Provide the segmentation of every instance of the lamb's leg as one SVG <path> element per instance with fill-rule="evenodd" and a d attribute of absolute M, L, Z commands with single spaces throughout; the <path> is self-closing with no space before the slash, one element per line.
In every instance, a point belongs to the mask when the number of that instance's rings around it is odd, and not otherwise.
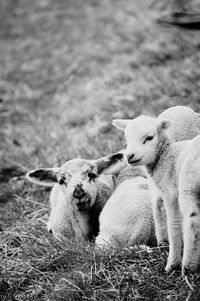
<path fill-rule="evenodd" d="M 183 230 L 184 248 L 182 266 L 182 271 L 183 275 L 187 273 L 187 271 L 195 271 L 197 267 L 200 257 L 200 208 L 198 202 L 197 195 L 193 194 L 194 195 L 183 193 L 185 194 L 180 194 L 179 199 L 180 207 L 183 217 Z"/>
<path fill-rule="evenodd" d="M 167 264 L 165 270 L 168 272 L 173 269 L 181 265 L 181 252 L 182 242 L 181 221 L 181 216 L 178 204 L 178 202 L 175 198 L 173 201 L 169 200 L 165 201 L 165 205 L 167 216 L 168 235 L 169 241 L 169 254 Z"/>
<path fill-rule="evenodd" d="M 153 210 L 154 222 L 157 244 L 160 245 L 166 244 L 166 243 L 168 240 L 167 229 L 167 225 L 166 212 L 164 206 L 164 202 L 162 198 L 161 197 L 157 197 L 153 199 Z"/>
<path fill-rule="evenodd" d="M 111 237 L 111 235 L 107 234 L 102 234 L 100 231 L 100 234 L 96 237 L 95 244 L 97 247 L 105 249 L 111 248 L 115 248 L 119 247 L 118 243 L 117 242 L 114 238 L 115 237 Z"/>

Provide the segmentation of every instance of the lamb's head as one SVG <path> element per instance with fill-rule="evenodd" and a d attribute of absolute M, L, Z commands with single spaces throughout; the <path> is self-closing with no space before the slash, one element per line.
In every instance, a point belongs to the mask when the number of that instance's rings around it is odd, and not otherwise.
<path fill-rule="evenodd" d="M 88 211 L 95 203 L 98 191 L 98 184 L 99 176 L 103 171 L 106 168 L 110 165 L 115 164 L 119 159 L 119 161 L 123 159 L 123 153 L 117 153 L 106 157 L 101 158 L 96 160 L 74 159 L 68 161 L 63 165 L 59 168 L 46 168 L 33 170 L 27 173 L 27 178 L 32 182 L 42 185 L 48 186 L 52 186 L 58 183 L 67 199 L 71 201 L 72 205 L 76 207 L 80 211 Z"/>
<path fill-rule="evenodd" d="M 71 200 L 72 204 L 77 207 L 79 211 L 88 211 L 94 204 L 96 199 L 97 193 L 97 171 L 96 166 L 87 160 L 79 159 L 74 159 L 65 163 L 61 168 L 57 175 L 58 181 L 66 197 Z"/>
<path fill-rule="evenodd" d="M 165 120 L 158 119 L 148 116 L 142 115 L 134 119 L 119 120 L 113 120 L 113 125 L 119 129 L 124 131 L 127 146 L 125 152 L 125 157 L 128 163 L 134 166 L 139 165 L 146 165 L 151 164 L 154 162 L 160 140 L 165 130 L 170 126 L 170 121 L 165 119 Z"/>

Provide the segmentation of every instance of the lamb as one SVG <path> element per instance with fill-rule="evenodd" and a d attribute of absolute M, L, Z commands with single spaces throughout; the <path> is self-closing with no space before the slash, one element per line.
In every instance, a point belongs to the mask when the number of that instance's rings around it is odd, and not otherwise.
<path fill-rule="evenodd" d="M 158 116 L 158 119 L 162 120 L 163 119 L 169 119 L 172 123 L 170 127 L 166 133 L 171 141 L 175 142 L 185 140 L 191 139 L 200 134 L 200 115 L 190 108 L 185 106 L 175 106 L 167 109 Z M 168 239 L 167 236 L 165 223 L 166 219 L 165 213 L 163 209 L 163 201 L 161 197 L 159 198 L 152 198 L 153 202 L 153 213 L 154 217 L 155 229 L 157 240 L 158 245 L 165 244 Z M 114 120 L 112 124 L 121 130 L 124 130 L 130 120 L 123 120 Z"/>
<path fill-rule="evenodd" d="M 168 137 L 171 141 L 176 142 L 184 140 L 189 140 L 200 134 L 200 114 L 195 112 L 195 111 L 188 107 L 184 106 L 174 106 L 167 109 L 158 116 L 159 119 L 168 119 L 172 122 L 170 127 L 167 132 Z"/>
<path fill-rule="evenodd" d="M 176 142 L 185 140 L 189 140 L 200 134 L 200 114 L 195 112 L 194 110 L 188 107 L 184 106 L 174 106 L 167 109 L 158 116 L 158 119 L 168 119 L 172 122 L 170 127 L 166 133 L 171 141 Z M 167 240 L 166 229 L 164 225 L 166 218 L 165 214 L 163 210 L 163 202 L 162 198 L 153 198 L 154 204 L 153 202 L 153 206 L 155 221 L 155 228 L 157 239 L 159 245 L 165 244 Z"/>
<path fill-rule="evenodd" d="M 120 153 L 94 160 L 74 159 L 67 162 L 59 168 L 46 168 L 29 171 L 26 176 L 28 180 L 40 185 L 52 186 L 53 188 L 50 195 L 50 200 L 51 210 L 48 225 L 48 231 L 58 238 L 65 237 L 74 237 L 78 240 L 82 239 L 91 240 L 96 236 L 99 230 L 99 225 L 98 218 L 101 211 L 107 200 L 112 194 L 114 187 L 113 177 L 110 175 L 100 175 L 103 169 L 113 163 L 118 159 L 124 156 Z"/>
<path fill-rule="evenodd" d="M 153 214 L 152 210 L 151 193 L 147 177 L 147 173 L 141 168 L 133 168 L 124 162 L 122 162 L 120 166 L 113 171 L 116 181 L 116 185 L 117 187 L 105 205 L 99 217 L 100 225 L 100 231 L 95 242 L 98 247 L 105 248 L 120 248 L 125 246 L 133 246 L 137 244 L 143 244 L 151 246 L 156 246 L 156 238 L 154 229 Z"/>
<path fill-rule="evenodd" d="M 169 241 L 169 253 L 166 270 L 169 271 L 181 264 L 181 254 L 182 242 L 184 245 L 182 263 L 182 274 L 184 275 L 189 271 L 196 271 L 200 258 L 200 202 L 199 198 L 200 192 L 200 135 L 191 140 L 187 140 L 179 142 L 172 142 L 165 131 L 170 127 L 171 121 L 166 119 L 149 117 L 143 115 L 129 121 L 128 120 L 125 128 L 123 123 L 124 130 L 127 143 L 126 154 L 126 159 L 131 166 L 138 166 L 145 165 L 149 174 L 162 193 L 167 216 L 167 222 Z"/>

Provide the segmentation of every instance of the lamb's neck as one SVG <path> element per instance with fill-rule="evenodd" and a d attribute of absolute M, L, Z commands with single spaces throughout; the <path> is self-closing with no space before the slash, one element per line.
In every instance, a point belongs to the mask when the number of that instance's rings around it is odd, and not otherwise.
<path fill-rule="evenodd" d="M 117 186 L 126 180 L 131 179 L 137 177 L 142 177 L 147 178 L 147 174 L 146 173 L 142 167 L 134 167 L 130 166 L 125 163 L 122 167 L 119 173 L 116 178 L 116 182 Z"/>
<path fill-rule="evenodd" d="M 148 172 L 150 176 L 154 178 L 155 173 L 157 173 L 158 169 L 161 168 L 162 168 L 163 163 L 166 162 L 168 154 L 169 154 L 171 146 L 171 143 L 168 137 L 164 135 L 160 138 L 158 145 L 157 146 L 157 150 L 154 161 L 146 166 L 147 172 Z"/>
<path fill-rule="evenodd" d="M 77 210 L 74 215 L 74 218 L 80 229 L 85 239 L 89 238 L 90 233 L 91 231 L 90 226 L 91 212 L 85 211 L 79 211 Z"/>

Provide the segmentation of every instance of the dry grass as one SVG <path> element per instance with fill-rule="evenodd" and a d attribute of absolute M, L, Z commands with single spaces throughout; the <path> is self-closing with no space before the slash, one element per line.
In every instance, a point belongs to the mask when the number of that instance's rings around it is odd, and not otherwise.
<path fill-rule="evenodd" d="M 1 161 L 7 160 L 29 168 L 53 166 L 76 156 L 92 158 L 101 156 L 121 148 L 123 144 L 122 135 L 110 125 L 112 118 L 133 117 L 143 112 L 159 113 L 167 107 L 178 104 L 186 104 L 200 112 L 200 44 L 199 33 L 184 32 L 174 28 L 162 28 L 153 20 L 169 9 L 165 1 L 151 0 L 104 0 L 100 1 L 96 0 L 37 0 L 33 1 L 19 0 L 0 0 L 0 64 L 0 123 Z M 100 254 L 94 251 L 93 246 L 81 245 L 74 241 L 62 243 L 57 242 L 48 235 L 45 225 L 48 215 L 48 189 L 35 187 L 21 179 L 12 180 L 11 184 L 1 182 L 1 200 L 10 200 L 5 204 L 1 203 L 0 214 L 1 245 L 0 252 L 0 300 L 200 300 L 199 274 L 182 280 L 179 271 L 167 276 L 163 270 L 167 254 L 167 249 L 113 251 L 111 254 Z M 199 1 L 192 1 L 195 6 L 200 9 Z"/>

